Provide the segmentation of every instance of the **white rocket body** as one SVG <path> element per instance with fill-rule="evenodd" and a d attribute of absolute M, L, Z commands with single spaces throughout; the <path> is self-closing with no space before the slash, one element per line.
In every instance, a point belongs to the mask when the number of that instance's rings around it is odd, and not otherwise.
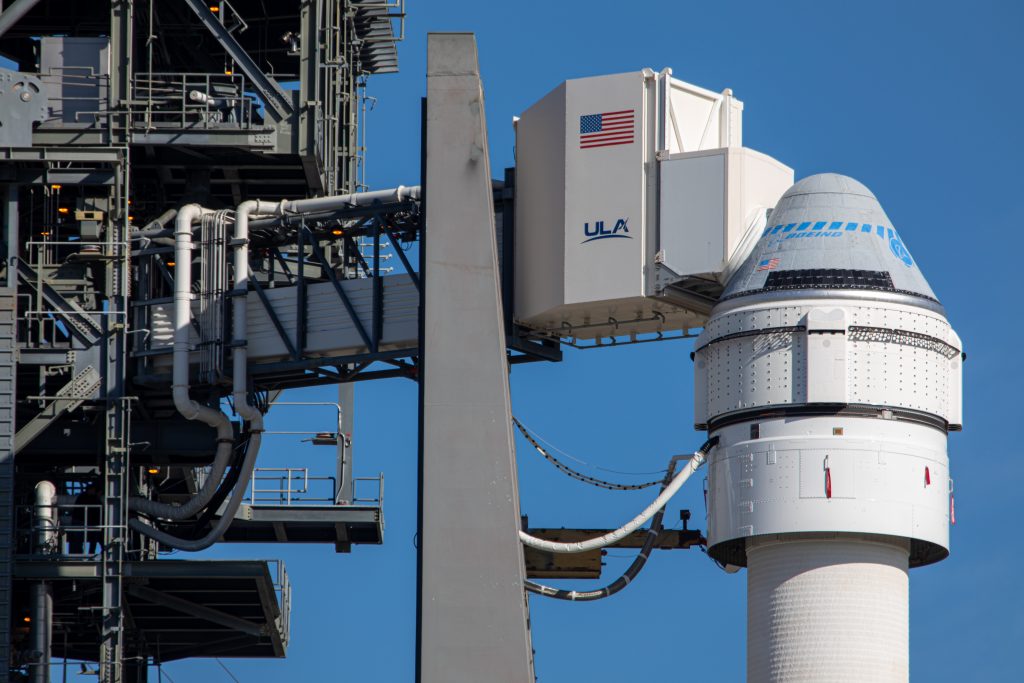
<path fill-rule="evenodd" d="M 721 440 L 710 457 L 708 481 L 708 552 L 719 562 L 748 567 L 748 681 L 906 681 L 909 677 L 908 569 L 944 559 L 948 555 L 951 488 L 946 448 L 947 432 L 961 429 L 961 343 L 898 234 L 870 191 L 850 178 L 827 173 L 801 180 L 782 196 L 753 252 L 731 278 L 695 347 L 696 424 Z"/>

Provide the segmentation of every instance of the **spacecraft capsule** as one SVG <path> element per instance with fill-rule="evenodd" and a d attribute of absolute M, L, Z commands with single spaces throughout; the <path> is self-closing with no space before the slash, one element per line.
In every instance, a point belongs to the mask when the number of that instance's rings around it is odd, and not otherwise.
<path fill-rule="evenodd" d="M 782 196 L 753 251 L 732 276 L 695 346 L 695 423 L 721 440 L 710 458 L 708 480 L 708 553 L 721 563 L 748 567 L 748 681 L 851 680 L 904 681 L 909 677 L 907 570 L 948 556 L 950 496 L 946 433 L 961 429 L 961 380 L 962 346 L 908 248 L 872 193 L 859 182 L 839 174 L 820 174 L 799 181 Z"/>

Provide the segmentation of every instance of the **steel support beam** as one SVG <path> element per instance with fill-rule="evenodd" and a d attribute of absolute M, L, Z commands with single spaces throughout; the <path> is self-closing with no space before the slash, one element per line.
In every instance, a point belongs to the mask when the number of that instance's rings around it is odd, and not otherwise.
<path fill-rule="evenodd" d="M 482 91 L 474 36 L 470 34 L 431 34 L 428 39 L 425 182 L 428 188 L 424 248 L 423 345 L 421 399 L 421 453 L 419 605 L 417 631 L 417 679 L 422 683 L 500 682 L 531 683 L 534 679 L 527 604 L 524 588 L 524 555 L 518 536 L 520 521 L 503 319 L 499 289 L 492 193 Z"/>
<path fill-rule="evenodd" d="M 88 398 L 92 398 L 101 383 L 101 375 L 91 366 L 87 366 L 58 391 L 54 397 L 48 400 L 44 408 L 34 417 L 18 429 L 15 438 L 14 450 L 17 454 L 50 426 L 55 421 L 66 413 L 75 409 L 83 403 Z"/>
<path fill-rule="evenodd" d="M 3 36 L 8 30 L 37 4 L 40 0 L 17 0 L 0 14 L 0 36 Z"/>
<path fill-rule="evenodd" d="M 13 508 L 14 492 L 14 469 L 15 399 L 16 365 L 14 356 L 17 319 L 16 305 L 17 301 L 16 289 L 4 286 L 0 291 L 0 665 L 0 683 L 6 683 L 9 679 L 9 667 L 5 664 L 10 661 L 13 554 L 15 547 L 15 536 Z M 16 232 L 16 218 L 9 215 L 7 219 L 7 230 Z"/>
<path fill-rule="evenodd" d="M 17 270 L 10 265 L 11 258 L 18 254 L 18 200 L 17 185 L 3 187 L 3 247 L 2 256 L 7 264 L 5 281 L 0 282 L 0 331 L 0 683 L 9 681 L 9 667 L 5 664 L 10 661 L 13 557 L 15 546 L 14 511 L 14 439 L 15 433 L 17 326 Z"/>
<path fill-rule="evenodd" d="M 199 18 L 203 24 L 218 41 L 232 59 L 250 80 L 266 104 L 271 109 L 282 119 L 286 119 L 293 111 L 291 101 L 276 82 L 264 73 L 214 14 L 209 9 L 210 3 L 205 0 L 185 0 L 187 4 Z M 306 37 L 306 40 L 315 40 L 315 37 Z"/>
<path fill-rule="evenodd" d="M 420 282 L 418 274 L 414 270 L 405 251 L 401 246 L 394 230 L 387 230 L 386 234 L 391 241 L 393 250 L 397 254 L 410 278 L 418 290 L 420 287 Z"/>
<path fill-rule="evenodd" d="M 314 239 L 311 243 L 312 250 L 319 262 L 323 271 L 327 275 L 360 337 L 368 349 L 373 349 L 373 343 L 362 322 L 359 318 L 350 299 L 343 289 L 335 271 L 327 260 L 318 242 Z"/>
<path fill-rule="evenodd" d="M 101 303 L 101 338 L 104 349 L 105 366 L 102 370 L 102 397 L 105 401 L 102 479 L 100 487 L 103 509 L 101 568 L 102 576 L 99 669 L 99 683 L 125 683 L 126 617 L 124 612 L 123 571 L 129 541 L 126 527 L 129 467 L 131 408 L 132 398 L 126 395 L 127 381 L 130 252 L 128 216 L 128 168 L 126 163 L 116 168 L 116 183 L 109 198 L 112 214 L 106 229 L 104 251 L 113 257 L 105 263 L 105 291 L 108 297 Z M 112 44 L 130 50 L 131 17 L 132 5 L 126 0 L 119 0 L 111 5 Z"/>
<path fill-rule="evenodd" d="M 133 584 L 127 587 L 128 593 L 152 603 L 164 606 L 240 632 L 251 636 L 258 637 L 262 636 L 267 630 L 265 625 L 257 624 L 219 610 L 195 603 L 185 599 L 144 586 Z"/>
<path fill-rule="evenodd" d="M 340 410 L 337 440 L 337 471 L 336 475 L 337 489 L 335 496 L 335 504 L 351 504 L 354 495 L 352 470 L 353 466 L 353 441 L 352 437 L 354 426 L 354 386 L 350 383 L 340 383 L 338 387 L 338 403 Z"/>
<path fill-rule="evenodd" d="M 24 261 L 18 260 L 17 267 L 18 275 L 24 283 L 40 294 L 45 302 L 52 307 L 55 315 L 67 324 L 68 332 L 87 347 L 95 345 L 100 339 L 102 335 L 102 329 L 93 316 L 92 312 L 87 311 L 73 301 L 65 298 L 55 289 L 41 278 L 35 269 Z"/>
<path fill-rule="evenodd" d="M 269 317 L 274 325 L 276 331 L 289 352 L 290 356 L 294 359 L 299 357 L 299 353 L 277 315 L 263 288 L 259 283 L 258 279 L 254 278 L 250 269 L 250 280 L 253 284 L 258 297 L 267 312 Z"/>

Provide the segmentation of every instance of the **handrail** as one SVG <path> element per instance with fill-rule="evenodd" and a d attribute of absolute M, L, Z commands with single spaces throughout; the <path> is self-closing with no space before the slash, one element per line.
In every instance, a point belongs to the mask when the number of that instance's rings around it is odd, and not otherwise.
<path fill-rule="evenodd" d="M 310 475 L 308 467 L 257 467 L 253 474 L 245 501 L 252 506 L 271 505 L 312 505 L 339 506 L 337 498 L 338 492 L 337 479 L 333 476 L 322 476 Z M 376 482 L 377 488 L 375 495 L 355 496 L 350 504 L 368 505 L 382 507 L 383 503 L 383 474 L 373 477 L 353 477 L 353 492 L 360 482 Z"/>
<path fill-rule="evenodd" d="M 30 520 L 27 525 L 18 525 L 16 532 L 18 545 L 26 549 L 28 555 L 34 559 L 52 559 L 56 561 L 70 557 L 77 558 L 89 558 L 100 554 L 87 552 L 90 545 L 99 545 L 106 529 L 117 526 L 102 523 L 104 505 L 100 504 L 64 504 L 56 503 L 50 507 L 57 508 L 56 522 L 47 519 L 41 520 L 35 512 L 39 506 L 35 504 L 16 506 L 16 518 Z M 52 540 L 43 547 L 39 547 L 37 540 L 40 531 L 51 532 Z M 82 510 L 83 521 L 77 523 L 72 519 L 75 510 Z M 90 522 L 95 519 L 97 523 Z"/>

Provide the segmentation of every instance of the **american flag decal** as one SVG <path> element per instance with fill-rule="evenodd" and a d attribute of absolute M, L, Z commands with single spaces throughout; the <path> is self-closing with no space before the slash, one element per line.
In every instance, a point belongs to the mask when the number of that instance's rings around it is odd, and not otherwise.
<path fill-rule="evenodd" d="M 635 110 L 624 110 L 612 112 L 584 115 L 580 116 L 580 148 L 584 149 L 629 144 L 634 143 Z"/>
<path fill-rule="evenodd" d="M 760 261 L 755 271 L 762 271 L 773 270 L 778 267 L 780 260 L 779 258 L 771 258 Z"/>

